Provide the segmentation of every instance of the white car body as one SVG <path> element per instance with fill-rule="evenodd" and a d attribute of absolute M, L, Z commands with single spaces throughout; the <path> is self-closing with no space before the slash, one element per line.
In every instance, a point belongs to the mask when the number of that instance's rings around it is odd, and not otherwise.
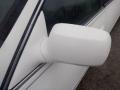
<path fill-rule="evenodd" d="M 15 90 L 19 88 L 19 90 L 27 90 L 25 89 L 32 90 L 75 90 L 78 85 L 85 74 L 89 67 L 90 66 L 80 66 L 62 63 L 50 63 L 46 64 L 39 70 L 28 80 L 26 78 L 30 77 L 28 75 L 25 79 L 24 77 L 27 75 L 39 65 L 42 61 L 40 60 L 36 57 L 36 59 L 32 58 L 31 54 L 27 52 L 31 52 L 31 46 L 36 43 L 38 43 L 40 46 L 45 37 L 47 37 L 47 31 L 46 24 L 44 16 L 44 14 L 41 10 L 41 12 L 34 27 L 30 37 L 26 45 L 18 64 L 16 68 L 13 76 L 9 86 L 9 89 L 11 89 Z M 28 0 L 28 1 L 22 12 L 12 30 L 0 50 L 0 63 L 1 63 L 0 68 L 0 85 L 2 82 L 2 80 L 5 74 L 6 69 L 7 70 L 6 66 L 8 67 L 11 61 L 13 55 L 21 38 L 24 31 L 29 20 L 36 5 L 39 0 Z M 112 2 L 103 9 L 98 12 L 86 25 L 87 26 L 103 29 L 108 32 L 110 33 L 113 27 L 118 19 L 120 15 L 120 0 L 113 0 Z M 32 51 L 34 55 L 35 52 L 35 47 L 37 46 L 34 46 L 34 48 L 32 47 Z M 42 5 L 42 1 L 41 0 L 41 4 L 39 7 Z M 2 61 L 1 60 L 4 60 L 4 62 Z M 19 81 L 24 80 L 21 82 Z"/>

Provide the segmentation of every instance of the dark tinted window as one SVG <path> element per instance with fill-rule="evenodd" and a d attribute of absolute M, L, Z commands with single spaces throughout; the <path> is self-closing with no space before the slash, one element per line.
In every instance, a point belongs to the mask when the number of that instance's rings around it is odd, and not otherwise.
<path fill-rule="evenodd" d="M 22 10 L 24 6 L 27 1 L 28 0 L 0 0 L 0 47 L 8 35 L 10 31 L 18 17 Z"/>
<path fill-rule="evenodd" d="M 103 6 L 107 5 L 107 3 L 108 3 L 113 0 L 101 0 L 101 2 Z"/>
<path fill-rule="evenodd" d="M 46 21 L 48 30 L 48 34 L 49 33 L 54 24 L 59 23 L 66 23 L 81 24 L 85 23 L 90 17 L 91 19 L 91 15 L 92 17 L 101 7 L 101 1 L 99 0 L 46 0 L 46 1 L 43 6 L 43 10 L 45 14 Z"/>

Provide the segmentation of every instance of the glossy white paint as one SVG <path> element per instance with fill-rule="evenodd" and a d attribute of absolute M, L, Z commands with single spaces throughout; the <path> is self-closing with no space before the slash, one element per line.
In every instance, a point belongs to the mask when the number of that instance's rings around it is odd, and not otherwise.
<path fill-rule="evenodd" d="M 84 75 L 86 72 L 88 68 L 87 66 L 79 66 L 67 64 L 60 63 L 56 63 L 54 64 L 45 72 L 44 73 L 32 86 L 27 89 L 30 90 L 75 90 L 76 85 L 77 86 L 81 79 Z"/>
<path fill-rule="evenodd" d="M 34 8 L 35 8 L 36 5 L 38 0 L 34 0 L 33 2 L 33 0 L 29 0 L 29 1 L 26 5 L 24 9 L 18 19 L 11 31 L 4 43 L 0 49 L 0 86 L 1 84 L 3 79 L 6 72 L 6 70 L 7 70 L 13 56 L 18 44 L 21 37 L 23 33 L 30 18 Z M 32 4 L 32 8 L 31 6 Z"/>
<path fill-rule="evenodd" d="M 24 84 L 22 87 L 21 84 L 22 82 L 17 85 L 13 90 L 18 90 L 19 88 L 19 84 L 21 86 L 20 90 L 27 90 L 30 86 L 31 85 L 35 82 L 36 82 L 36 81 L 40 76 L 41 78 L 41 75 L 53 64 L 49 63 L 45 65 L 43 66 L 45 67 L 43 67 L 34 74 L 36 75 L 34 75 L 25 83 Z"/>
<path fill-rule="evenodd" d="M 58 63 L 54 63 L 37 81 L 28 89 L 33 90 L 74 90 L 79 81 L 80 81 L 87 70 L 89 66 L 78 66 L 67 64 Z M 40 42 L 45 39 L 42 37 L 45 36 L 46 36 L 46 26 L 44 21 L 44 17 L 42 13 L 40 17 L 39 15 L 39 18 L 37 22 L 31 37 L 30 38 L 25 49 L 23 54 L 25 54 L 26 55 L 22 55 L 20 62 L 17 68 L 11 83 L 10 88 L 14 85 L 25 75 L 30 71 L 34 68 L 35 65 L 38 65 L 38 62 L 41 62 L 37 59 L 28 59 L 28 57 L 30 57 L 32 58 L 31 54 L 29 55 L 30 54 L 25 52 L 28 52 L 31 48 L 29 47 L 34 46 L 31 44 L 37 43 L 36 39 L 32 39 L 32 37 L 33 35 L 33 38 L 38 37 L 37 35 L 42 38 Z M 88 26 L 105 29 L 106 31 L 110 32 L 115 23 L 120 15 L 119 10 L 120 2 L 119 0 L 115 0 L 108 6 L 98 15 L 90 22 Z M 108 17 L 108 15 L 111 15 L 111 17 Z M 41 43 L 39 43 L 35 45 L 39 45 Z M 36 51 L 33 51 L 33 55 L 35 52 Z M 112 7 L 116 7 L 117 8 L 112 8 Z M 37 39 L 37 40 L 39 41 L 39 39 Z M 33 47 L 36 48 L 36 47 L 37 46 Z M 39 31 L 40 30 L 42 31 Z"/>
<path fill-rule="evenodd" d="M 40 78 L 32 85 L 31 86 L 28 90 L 75 90 L 76 86 L 81 79 L 82 79 L 83 75 L 86 71 L 88 67 L 82 66 L 79 67 L 77 66 L 73 67 L 73 65 L 58 63 L 54 63 Z M 120 15 L 119 11 L 120 1 L 120 0 L 115 0 L 110 4 L 108 5 L 110 6 L 108 6 L 97 16 L 87 25 L 89 26 L 99 28 L 105 29 L 106 31 L 110 32 L 115 23 Z M 85 69 L 83 70 L 85 71 L 80 71 L 84 69 L 81 68 L 87 68 Z M 110 18 L 109 15 L 110 15 L 112 14 L 112 15 Z M 116 9 L 114 8 L 112 7 L 116 7 Z M 76 68 L 74 67 L 78 67 L 79 68 Z M 105 27 L 106 26 L 108 27 Z"/>
<path fill-rule="evenodd" d="M 38 65 L 42 62 L 39 60 L 44 58 L 43 57 L 39 55 L 39 58 L 35 57 L 32 57 L 37 54 L 35 53 L 40 53 L 40 48 L 35 48 L 41 46 L 41 42 L 43 41 L 45 37 L 47 37 L 46 25 L 45 22 L 43 13 L 42 11 L 36 23 L 34 28 L 33 29 L 32 33 L 26 46 L 19 61 L 19 64 L 18 64 L 12 79 L 10 84 L 9 88 L 11 88 L 15 85 L 27 75 Z M 36 52 L 37 51 L 39 52 Z"/>
<path fill-rule="evenodd" d="M 40 55 L 42 53 L 45 58 L 46 62 L 59 62 L 72 64 L 79 65 L 85 65 L 90 66 L 95 65 L 99 65 L 103 64 L 108 56 L 109 53 L 111 48 L 111 38 L 109 33 L 101 29 L 94 28 L 85 26 L 69 24 L 61 23 L 60 24 L 56 24 L 53 28 L 49 36 L 43 43 L 41 48 L 41 53 L 38 54 Z"/>

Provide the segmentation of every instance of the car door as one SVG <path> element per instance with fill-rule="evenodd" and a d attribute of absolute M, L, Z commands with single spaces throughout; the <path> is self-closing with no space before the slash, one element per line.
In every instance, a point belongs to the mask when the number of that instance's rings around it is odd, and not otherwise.
<path fill-rule="evenodd" d="M 100 0 L 90 0 L 92 1 L 86 0 L 80 0 L 75 2 L 72 0 L 69 3 L 69 0 L 46 0 L 44 3 L 44 0 L 29 0 L 23 3 L 22 5 L 21 14 L 18 15 L 19 17 L 16 21 L 14 25 L 12 26 L 11 31 L 5 40 L 1 47 L 0 56 L 1 64 L 2 64 L 0 69 L 2 73 L 0 74 L 1 78 L 0 79 L 2 84 L 1 85 L 1 89 L 5 90 L 9 88 L 9 89 L 13 89 L 14 88 L 18 85 L 20 86 L 26 82 L 33 74 L 44 67 L 46 67 L 41 73 L 51 65 L 51 63 L 46 64 L 46 63 L 42 61 L 43 56 L 40 56 L 41 58 L 36 57 L 36 52 L 37 46 L 41 45 L 41 43 L 49 34 L 53 26 L 57 23 L 67 23 L 87 25 L 88 22 L 90 22 L 92 26 L 101 28 L 102 25 L 97 23 L 97 24 L 93 22 L 97 17 L 98 15 L 99 17 L 102 11 L 103 13 L 105 9 L 103 9 L 107 2 L 105 0 L 105 2 L 101 4 Z M 119 15 L 115 13 L 116 17 L 115 17 L 114 22 L 115 24 L 115 22 L 119 16 Z M 58 5 L 57 7 L 54 5 Z M 98 20 L 98 21 L 102 23 L 102 22 Z M 100 13 L 99 14 L 99 15 L 96 14 Z"/>

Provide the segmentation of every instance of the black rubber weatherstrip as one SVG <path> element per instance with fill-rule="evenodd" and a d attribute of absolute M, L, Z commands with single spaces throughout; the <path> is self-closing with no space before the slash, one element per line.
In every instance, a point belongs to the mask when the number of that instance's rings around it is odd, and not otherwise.
<path fill-rule="evenodd" d="M 42 5 L 40 9 L 39 8 L 39 4 L 40 5 L 42 0 L 39 0 L 36 6 L 30 19 L 28 24 L 27 25 L 27 26 L 21 38 L 16 50 L 10 64 L 6 73 L 3 81 L 1 86 L 0 90 L 8 90 L 9 85 L 13 75 L 18 63 L 23 51 L 30 36 L 35 24 L 40 13 L 42 9 Z M 38 8 L 39 10 L 38 12 L 37 13 Z M 34 20 L 32 19 L 35 18 Z M 35 16 L 36 14 L 36 18 Z"/>

